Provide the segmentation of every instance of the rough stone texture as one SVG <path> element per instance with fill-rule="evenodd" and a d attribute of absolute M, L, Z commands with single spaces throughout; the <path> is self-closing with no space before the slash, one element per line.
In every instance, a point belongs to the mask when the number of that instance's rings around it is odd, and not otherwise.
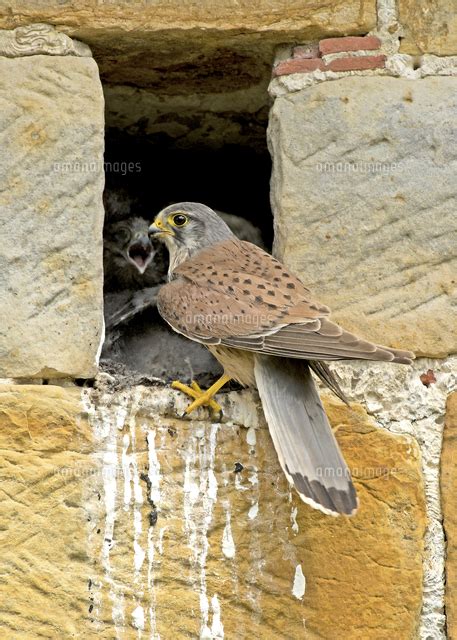
<path fill-rule="evenodd" d="M 104 128 L 103 99 L 96 63 L 90 58 L 34 56 L 14 59 L 0 58 L 0 130 L 2 149 L 0 160 L 0 225 L 1 229 L 0 272 L 0 291 L 2 311 L 0 326 L 0 377 L 51 377 L 62 376 L 87 377 L 93 375 L 102 331 L 102 235 L 103 211 L 102 205 Z"/>
<path fill-rule="evenodd" d="M 456 158 L 454 115 L 457 104 L 457 78 L 427 78 L 416 82 L 386 77 L 349 77 L 318 85 L 277 98 L 271 112 L 269 142 L 273 157 L 272 202 L 275 216 L 276 252 L 312 289 L 317 298 L 333 309 L 335 319 L 354 331 L 380 343 L 414 349 L 417 354 L 440 356 L 457 351 L 455 324 L 457 249 L 455 205 L 456 189 L 452 166 Z M 440 119 L 436 115 L 437 99 L 440 106 Z"/>
<path fill-rule="evenodd" d="M 446 540 L 446 594 L 445 598 L 447 623 L 447 631 L 449 640 L 455 640 L 457 636 L 457 521 L 455 506 L 455 499 L 457 488 L 456 450 L 457 446 L 457 392 L 449 396 L 446 409 L 446 417 L 443 438 L 443 445 L 441 463 L 441 494 Z"/>
<path fill-rule="evenodd" d="M 91 465 L 92 435 L 88 423 L 84 418 L 79 389 L 66 389 L 50 386 L 11 386 L 1 385 L 0 390 L 0 448 L 2 452 L 0 464 L 1 491 L 0 510 L 0 635 L 11 640 L 46 638 L 64 638 L 81 637 L 79 631 L 87 615 L 89 559 L 87 545 L 87 526 L 82 481 L 75 474 L 65 473 L 66 469 L 73 470 L 79 465 L 89 469 Z"/>
<path fill-rule="evenodd" d="M 220 394 L 227 423 L 209 423 L 205 409 L 192 421 L 174 418 L 185 409 L 186 399 L 170 390 L 139 387 L 111 393 L 103 388 L 84 392 L 84 412 L 77 396 L 81 390 L 44 386 L 4 386 L 0 391 L 0 449 L 5 452 L 1 471 L 3 492 L 0 541 L 4 596 L 0 624 L 8 638 L 68 637 L 137 638 L 139 630 L 150 636 L 198 637 L 222 637 L 302 638 L 305 629 L 309 638 L 349 637 L 362 640 L 408 639 L 416 636 L 420 618 L 425 508 L 418 446 L 410 435 L 397 436 L 379 428 L 358 404 L 349 408 L 330 398 L 325 405 L 355 478 L 361 502 L 360 513 L 353 519 L 334 519 L 309 509 L 291 492 L 281 472 L 266 427 L 259 414 L 256 396 L 249 392 Z M 89 433 L 85 410 L 93 429 Z"/>
<path fill-rule="evenodd" d="M 446 640 L 446 623 L 444 605 L 444 568 L 445 542 L 440 494 L 440 460 L 446 401 L 449 394 L 457 388 L 457 356 L 436 360 L 419 359 L 410 366 L 402 366 L 386 363 L 370 363 L 356 362 L 333 365 L 351 401 L 362 403 L 379 424 L 393 433 L 409 435 L 415 438 L 421 448 L 422 466 L 427 504 L 427 526 L 425 540 L 424 581 L 420 636 L 421 640 Z M 432 370 L 437 381 L 427 387 L 423 381 L 423 374 Z"/>
<path fill-rule="evenodd" d="M 41 54 L 54 55 L 73 55 L 87 57 L 92 57 L 90 49 L 87 45 L 72 39 L 65 34 L 59 32 L 51 25 L 37 23 L 20 27 L 13 30 L 8 30 L 0 31 L 0 55 L 8 57 L 18 57 Z"/>
<path fill-rule="evenodd" d="M 445 56 L 457 54 L 457 18 L 455 2 L 451 0 L 436 0 L 432 3 L 427 0 L 399 0 L 399 20 L 405 32 L 405 36 L 401 42 L 401 52 L 410 54 L 429 53 Z"/>
<path fill-rule="evenodd" d="M 267 89 L 276 46 L 285 42 L 299 42 L 331 35 L 364 34 L 376 25 L 376 0 L 293 0 L 256 0 L 252 3 L 234 0 L 171 0 L 132 2 L 128 0 L 72 0 L 71 4 L 58 0 L 15 0 L 0 6 L 0 27 L 8 29 L 33 22 L 46 22 L 91 46 L 105 87 L 107 124 L 112 127 L 129 127 L 132 133 L 169 136 L 173 142 L 183 146 L 202 143 L 217 146 L 228 144 L 264 145 L 268 111 Z"/>
<path fill-rule="evenodd" d="M 425 516 L 418 447 L 410 437 L 396 437 L 378 429 L 359 406 L 350 410 L 330 400 L 327 407 L 355 476 L 362 504 L 359 516 L 350 521 L 326 518 L 304 506 L 290 491 L 281 473 L 265 424 L 257 416 L 255 401 L 250 393 L 223 395 L 224 413 L 234 421 L 220 425 L 199 420 L 179 422 L 173 417 L 184 408 L 186 400 L 167 391 L 136 389 L 119 393 L 92 394 L 92 418 L 99 459 L 103 461 L 103 472 L 89 478 L 88 491 L 92 533 L 88 538 L 93 560 L 91 595 L 94 603 L 91 626 L 103 637 L 112 637 L 114 627 L 124 637 L 134 637 L 132 626 L 166 638 L 172 628 L 176 635 L 220 638 L 224 637 L 278 637 L 303 638 L 304 626 L 311 637 L 390 638 L 395 631 L 397 638 L 412 638 L 418 629 L 422 586 L 422 553 Z M 123 468 L 116 481 L 113 469 Z M 243 468 L 236 474 L 236 462 Z"/>

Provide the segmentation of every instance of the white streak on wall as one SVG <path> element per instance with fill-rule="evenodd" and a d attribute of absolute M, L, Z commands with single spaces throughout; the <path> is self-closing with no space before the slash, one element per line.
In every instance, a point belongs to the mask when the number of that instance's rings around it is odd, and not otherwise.
<path fill-rule="evenodd" d="M 150 499 L 157 505 L 160 500 L 160 464 L 158 460 L 155 445 L 156 432 L 151 430 L 147 432 L 148 455 L 148 474 L 150 482 Z"/>
<path fill-rule="evenodd" d="M 154 529 L 149 526 L 148 535 L 148 541 L 147 545 L 148 553 L 148 574 L 147 583 L 150 594 L 150 604 L 148 608 L 150 627 L 150 640 L 160 640 L 160 635 L 157 631 L 156 606 L 156 601 L 154 581 L 154 560 L 155 550 L 153 537 L 154 533 Z"/>
<path fill-rule="evenodd" d="M 235 476 L 235 486 L 236 490 L 241 491 L 249 491 L 251 487 L 245 486 L 243 485 L 242 481 L 242 477 L 240 473 L 236 473 Z"/>
<path fill-rule="evenodd" d="M 211 638 L 215 640 L 224 639 L 224 629 L 221 620 L 221 613 L 220 606 L 217 595 L 216 593 L 211 600 L 211 606 L 213 614 L 211 629 Z"/>
<path fill-rule="evenodd" d="M 163 552 L 163 535 L 166 528 L 164 527 L 160 529 L 157 543 L 155 543 L 156 532 L 154 526 L 149 526 L 147 544 L 148 566 L 148 574 L 147 583 L 149 591 L 149 599 L 150 605 L 148 609 L 150 625 L 150 640 L 160 640 L 160 635 L 157 631 L 156 606 L 156 598 L 154 576 L 154 567 L 156 546 L 161 555 Z M 161 479 L 161 466 L 157 456 L 156 443 L 156 430 L 147 430 L 146 425 L 143 430 L 145 431 L 148 450 L 148 476 L 150 484 L 150 488 L 149 499 L 152 500 L 158 512 L 160 511 L 161 489 L 160 491 Z"/>
<path fill-rule="evenodd" d="M 258 514 L 259 508 L 258 502 L 255 502 L 250 508 L 248 512 L 248 518 L 251 519 L 251 520 L 256 518 Z"/>
<path fill-rule="evenodd" d="M 298 524 L 296 519 L 298 511 L 298 507 L 293 507 L 291 511 L 291 515 L 290 517 L 292 524 L 291 529 L 292 527 L 292 531 L 296 534 L 300 531 L 299 530 Z"/>
<path fill-rule="evenodd" d="M 138 605 L 132 612 L 132 624 L 134 627 L 140 631 L 144 630 L 145 623 L 144 610 L 142 606 Z"/>
<path fill-rule="evenodd" d="M 247 430 L 246 437 L 247 444 L 251 446 L 251 447 L 255 447 L 256 443 L 256 431 L 254 427 L 251 427 Z"/>
<path fill-rule="evenodd" d="M 157 549 L 160 555 L 163 555 L 163 540 L 165 532 L 166 531 L 168 527 L 161 527 L 159 531 L 159 536 L 157 545 Z"/>
<path fill-rule="evenodd" d="M 209 626 L 209 603 L 207 594 L 206 575 L 206 563 L 209 546 L 207 535 L 212 519 L 213 507 L 217 499 L 218 488 L 214 468 L 215 453 L 217 441 L 218 424 L 211 424 L 209 429 L 201 426 L 193 430 L 184 459 L 185 464 L 184 481 L 184 526 L 187 536 L 188 545 L 191 552 L 191 562 L 199 572 L 199 598 L 201 619 L 200 630 L 200 639 L 212 639 L 211 630 Z"/>
<path fill-rule="evenodd" d="M 115 544 L 114 538 L 116 514 L 118 459 L 117 445 L 118 431 L 123 429 L 128 411 L 126 403 L 117 404 L 112 406 L 107 401 L 106 406 L 102 400 L 96 408 L 92 403 L 89 394 L 83 395 L 83 399 L 87 413 L 89 422 L 92 427 L 96 449 L 94 455 L 99 465 L 100 476 L 92 476 L 93 490 L 94 495 L 99 494 L 104 506 L 103 521 L 98 524 L 103 540 L 101 551 L 101 565 L 103 573 L 102 579 L 105 584 L 111 603 L 111 615 L 114 625 L 114 633 L 116 638 L 120 639 L 125 622 L 124 604 L 124 596 L 121 585 L 113 579 L 110 555 L 111 550 Z M 98 589 L 98 593 L 93 592 L 95 606 L 92 614 L 96 627 L 101 627 L 103 616 L 101 595 L 102 585 L 97 581 L 93 581 L 93 587 Z M 99 485 L 101 476 L 102 486 Z"/>
<path fill-rule="evenodd" d="M 222 540 L 222 551 L 225 557 L 229 559 L 233 559 L 236 554 L 236 549 L 233 538 L 231 528 L 231 519 L 230 504 L 228 501 L 224 501 L 224 507 L 226 514 L 226 522 L 223 533 Z"/>
<path fill-rule="evenodd" d="M 304 595 L 306 586 L 306 582 L 305 577 L 302 570 L 301 564 L 298 564 L 296 567 L 292 589 L 292 594 L 298 599 L 302 599 Z"/>
<path fill-rule="evenodd" d="M 129 510 L 132 495 L 131 484 L 130 457 L 128 453 L 128 449 L 130 444 L 130 439 L 128 434 L 124 434 L 123 438 L 122 461 L 122 467 L 124 479 L 124 510 Z"/>

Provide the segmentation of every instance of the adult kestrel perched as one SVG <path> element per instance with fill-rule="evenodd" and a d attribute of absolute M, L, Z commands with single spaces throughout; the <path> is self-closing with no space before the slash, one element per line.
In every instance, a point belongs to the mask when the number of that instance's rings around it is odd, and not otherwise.
<path fill-rule="evenodd" d="M 162 287 L 158 296 L 158 311 L 175 331 L 207 346 L 224 367 L 224 375 L 204 393 L 195 382 L 190 388 L 177 382 L 172 385 L 196 399 L 187 408 L 187 413 L 205 404 L 217 409 L 213 396 L 231 378 L 245 386 L 257 386 L 272 439 L 283 471 L 305 502 L 325 513 L 334 515 L 355 513 L 358 503 L 351 477 L 325 413 L 311 375 L 310 368 L 341 397 L 342 392 L 323 360 L 362 359 L 410 364 L 414 355 L 410 352 L 372 344 L 346 331 L 330 320 L 328 307 L 313 300 L 308 289 L 280 262 L 253 244 L 237 239 L 230 229 L 216 213 L 202 204 L 183 202 L 168 207 L 159 213 L 148 232 L 165 242 L 170 254 L 169 283 Z"/>

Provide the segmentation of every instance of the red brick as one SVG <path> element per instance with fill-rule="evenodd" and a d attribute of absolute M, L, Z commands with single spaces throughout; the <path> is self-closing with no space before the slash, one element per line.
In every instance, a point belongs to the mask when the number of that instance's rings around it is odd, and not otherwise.
<path fill-rule="evenodd" d="M 293 52 L 293 58 L 306 59 L 313 59 L 319 57 L 319 49 L 317 43 L 316 45 L 302 46 L 298 46 L 294 47 Z"/>
<path fill-rule="evenodd" d="M 386 55 L 379 55 L 377 56 L 355 56 L 336 59 L 329 62 L 326 68 L 331 71 L 338 72 L 357 70 L 366 70 L 379 68 L 383 68 L 385 65 Z"/>
<path fill-rule="evenodd" d="M 315 71 L 316 69 L 325 70 L 325 65 L 321 58 L 313 59 L 293 58 L 295 59 L 288 59 L 278 63 L 273 70 L 273 76 L 277 77 L 278 76 L 300 73 L 306 73 Z"/>
<path fill-rule="evenodd" d="M 319 44 L 319 50 L 321 55 L 326 55 L 336 53 L 363 50 L 377 50 L 381 45 L 381 41 L 375 36 L 355 37 L 357 36 L 349 36 L 347 37 L 322 39 Z"/>

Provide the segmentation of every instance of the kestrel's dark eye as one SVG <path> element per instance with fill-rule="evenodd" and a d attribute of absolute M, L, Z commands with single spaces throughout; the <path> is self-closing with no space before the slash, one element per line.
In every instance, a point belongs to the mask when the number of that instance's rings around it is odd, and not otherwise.
<path fill-rule="evenodd" d="M 188 221 L 188 219 L 186 215 L 182 214 L 175 214 L 172 219 L 173 223 L 176 227 L 183 227 Z"/>

